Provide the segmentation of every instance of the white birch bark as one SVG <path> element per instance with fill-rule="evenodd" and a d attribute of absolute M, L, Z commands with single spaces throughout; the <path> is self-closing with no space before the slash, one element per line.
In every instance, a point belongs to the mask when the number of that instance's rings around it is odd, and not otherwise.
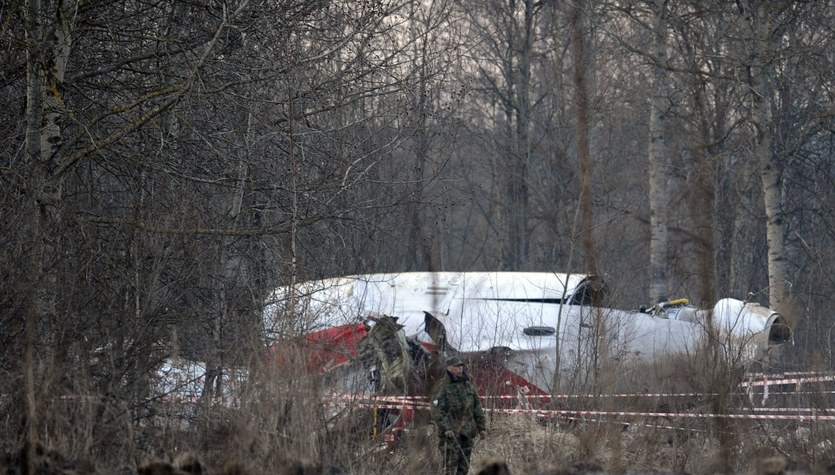
<path fill-rule="evenodd" d="M 770 72 L 767 65 L 776 52 L 771 39 L 773 26 L 768 3 L 752 2 L 750 16 L 755 48 L 751 69 L 750 84 L 753 101 L 752 112 L 755 132 L 754 157 L 759 166 L 763 190 L 764 209 L 766 217 L 766 225 L 769 295 L 769 306 L 780 311 L 787 302 L 789 295 L 789 284 L 785 240 L 786 236 L 785 213 L 783 203 L 784 199 L 781 185 L 783 165 L 780 158 L 773 149 L 772 137 L 774 129 L 771 113 L 771 102 L 774 95 L 769 82 Z"/>
<path fill-rule="evenodd" d="M 790 292 L 787 270 L 787 263 L 785 243 L 786 231 L 782 188 L 781 184 L 782 166 L 779 158 L 772 150 L 771 130 L 769 116 L 768 87 L 762 78 L 755 87 L 757 91 L 757 106 L 755 110 L 757 125 L 756 143 L 755 150 L 756 159 L 759 164 L 763 190 L 764 208 L 766 216 L 766 238 L 768 249 L 767 255 L 768 261 L 769 300 L 769 307 L 779 310 L 786 302 Z"/>
<path fill-rule="evenodd" d="M 39 373 L 34 348 L 41 324 L 49 328 L 57 309 L 57 277 L 54 272 L 47 271 L 49 257 L 55 250 L 57 214 L 56 209 L 60 201 L 60 185 L 49 181 L 49 174 L 54 165 L 54 153 L 60 147 L 61 139 L 60 119 L 61 111 L 60 87 L 64 77 L 71 47 L 72 14 L 76 2 L 68 0 L 44 6 L 40 0 L 28 0 L 22 10 L 27 48 L 27 69 L 25 127 L 25 159 L 30 171 L 29 181 L 31 213 L 31 233 L 33 241 L 29 270 L 31 282 L 26 315 L 24 354 L 23 362 L 24 382 L 23 412 L 25 416 L 27 451 L 25 455 L 27 469 L 33 470 L 34 450 L 38 436 L 37 386 L 43 386 L 35 383 Z M 44 37 L 48 25 L 53 25 L 51 37 Z M 51 20 L 44 14 L 55 10 L 57 17 Z"/>

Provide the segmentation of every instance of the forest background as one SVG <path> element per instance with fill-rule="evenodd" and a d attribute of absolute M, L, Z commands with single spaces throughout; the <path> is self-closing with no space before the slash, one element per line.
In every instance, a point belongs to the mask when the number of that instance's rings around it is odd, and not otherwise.
<path fill-rule="evenodd" d="M 67 395 L 86 395 L 92 401 L 83 424 L 82 453 L 99 454 L 126 420 L 142 425 L 148 400 L 148 380 L 171 347 L 212 367 L 247 364 L 265 346 L 260 317 L 267 295 L 275 286 L 339 275 L 376 272 L 513 270 L 596 273 L 608 281 L 611 307 L 634 308 L 669 296 L 704 305 L 726 296 L 754 300 L 783 312 L 794 325 L 795 337 L 783 368 L 832 367 L 835 255 L 835 5 L 831 2 L 657 0 L 653 1 L 441 0 L 412 1 L 202 0 L 179 1 L 11 0 L 0 3 L 0 368 L 0 421 L 8 449 L 29 440 L 48 440 Z"/>

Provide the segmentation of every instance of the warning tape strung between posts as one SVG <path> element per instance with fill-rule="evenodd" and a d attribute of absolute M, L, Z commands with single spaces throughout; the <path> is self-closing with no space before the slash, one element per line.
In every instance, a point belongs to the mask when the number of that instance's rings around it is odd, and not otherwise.
<path fill-rule="evenodd" d="M 662 397 L 709 397 L 721 395 L 718 393 L 615 393 L 611 394 L 528 394 L 479 396 L 483 400 L 497 399 L 501 400 L 538 399 L 546 400 L 555 399 L 576 399 L 617 398 Z M 753 386 L 764 386 L 798 384 L 814 382 L 835 381 L 835 376 L 803 378 L 755 381 L 747 381 L 740 383 L 740 386 L 749 389 Z M 426 396 L 369 396 L 364 399 L 386 401 L 427 401 Z M 834 390 L 801 392 L 793 391 L 772 391 L 770 395 L 823 394 L 835 394 Z M 336 393 L 329 396 L 333 398 L 345 398 L 354 399 L 355 395 L 344 393 Z"/>
<path fill-rule="evenodd" d="M 332 399 L 332 401 L 340 401 L 342 406 L 354 405 L 358 407 L 365 407 L 376 404 L 377 407 L 384 408 L 424 408 L 430 405 L 427 401 L 416 400 L 417 397 L 384 397 L 356 398 L 352 398 Z M 751 407 L 745 409 L 754 412 L 800 412 L 822 414 L 831 414 L 835 413 L 835 408 L 801 408 L 779 407 L 770 408 L 768 407 Z M 524 411 L 527 409 L 510 409 L 514 411 Z"/>
<path fill-rule="evenodd" d="M 746 373 L 743 377 L 748 378 L 780 379 L 796 377 L 811 376 L 835 376 L 835 373 L 822 371 L 808 371 L 804 372 L 800 371 L 793 371 L 795 372 L 772 373 Z"/>
<path fill-rule="evenodd" d="M 652 397 L 709 397 L 721 395 L 718 393 L 616 393 L 614 394 L 531 394 L 509 395 L 497 395 L 479 396 L 483 400 L 515 400 L 526 399 L 530 400 L 571 399 L 627 398 Z M 360 396 L 359 398 L 366 400 L 373 400 L 393 402 L 427 401 L 429 399 L 425 396 Z M 330 399 L 357 399 L 359 396 L 348 393 L 334 393 L 329 396 Z M 793 392 L 785 394 L 797 394 Z"/>
<path fill-rule="evenodd" d="M 532 394 L 483 396 L 479 398 L 483 400 L 490 400 L 497 399 L 501 400 L 536 399 L 591 399 L 608 397 L 615 398 L 658 397 L 703 397 L 718 396 L 720 393 L 621 393 L 617 394 Z M 411 401 L 425 402 L 429 399 L 424 396 L 365 396 L 360 398 L 366 400 L 373 400 L 394 402 Z M 330 399 L 357 399 L 358 396 L 347 393 L 334 393 L 329 396 Z"/>
<path fill-rule="evenodd" d="M 813 412 L 826 414 L 829 413 L 835 413 L 835 408 L 792 408 L 778 407 L 774 408 L 762 407 L 753 407 L 749 408 L 746 408 L 746 410 L 750 410 L 756 412 Z"/>
<path fill-rule="evenodd" d="M 632 427 L 640 427 L 652 429 L 677 430 L 680 431 L 704 433 L 707 430 L 693 427 L 686 427 L 666 425 L 630 422 L 617 421 L 617 423 Z M 576 417 L 564 416 L 564 419 L 575 421 L 580 421 L 598 423 L 611 422 L 606 420 L 587 417 Z"/>
<path fill-rule="evenodd" d="M 338 394 L 336 395 L 331 395 L 328 399 L 331 401 L 347 403 L 357 402 L 358 403 L 388 403 L 411 406 L 429 406 L 428 398 L 421 396 L 358 396 L 347 394 Z"/>
<path fill-rule="evenodd" d="M 809 395 L 816 395 L 835 394 L 835 390 L 817 391 L 775 391 L 771 390 L 768 396 L 786 396 Z"/>
<path fill-rule="evenodd" d="M 749 379 L 740 383 L 740 387 L 750 390 L 756 387 L 761 387 L 767 391 L 769 386 L 786 385 L 800 385 L 809 383 L 828 382 L 835 381 L 835 374 L 826 372 L 787 372 L 778 374 L 752 373 L 747 376 L 760 379 Z M 574 399 L 619 398 L 663 397 L 707 397 L 719 395 L 716 393 L 626 393 L 604 394 L 523 394 L 513 395 L 482 396 L 482 400 L 518 400 L 522 399 L 533 400 Z M 167 395 L 161 399 L 168 403 L 220 405 L 230 407 L 239 407 L 240 401 L 235 397 L 221 397 L 203 398 L 196 396 Z M 399 407 L 406 403 L 416 406 L 428 406 L 427 398 L 423 396 L 376 396 L 363 398 L 363 400 L 397 404 Z M 770 396 L 786 396 L 820 394 L 835 394 L 833 390 L 817 391 L 772 391 Z M 347 394 L 332 394 L 331 398 L 353 401 L 357 399 L 355 395 Z M 774 408 L 775 412 L 783 408 Z"/>
<path fill-rule="evenodd" d="M 739 413 L 729 414 L 689 413 L 648 412 L 630 411 L 606 411 L 584 410 L 538 409 L 512 409 L 484 408 L 485 412 L 500 414 L 525 414 L 543 416 L 576 416 L 585 417 L 589 416 L 616 417 L 654 417 L 675 418 L 738 419 L 767 420 L 829 421 L 835 421 L 835 415 L 815 414 L 770 415 L 766 414 L 743 414 Z M 403 409 L 407 407 L 414 409 L 426 409 L 426 406 L 417 406 L 405 404 L 371 404 L 363 402 L 354 404 L 335 402 L 334 407 L 384 409 Z"/>
<path fill-rule="evenodd" d="M 160 399 L 165 403 L 182 404 L 189 404 L 196 405 L 209 404 L 215 406 L 222 406 L 236 408 L 240 406 L 240 400 L 236 397 L 218 397 L 204 398 L 197 396 L 166 396 Z"/>
<path fill-rule="evenodd" d="M 789 384 L 802 384 L 818 382 L 826 382 L 835 381 L 835 376 L 814 376 L 810 377 L 793 378 L 771 379 L 766 379 L 754 381 L 744 381 L 740 383 L 740 387 L 759 386 L 787 385 Z"/>
<path fill-rule="evenodd" d="M 618 398 L 651 397 L 690 397 L 713 396 L 720 395 L 717 393 L 616 393 L 612 394 L 542 394 L 532 395 L 528 394 L 514 395 L 481 396 L 481 399 L 519 399 L 523 398 L 528 399 L 561 399 L 584 398 L 601 398 L 605 397 Z"/>
<path fill-rule="evenodd" d="M 369 400 L 392 401 L 410 401 L 425 402 L 429 399 L 425 396 L 392 395 L 366 396 L 348 393 L 333 393 L 327 397 L 331 399 L 358 399 Z"/>

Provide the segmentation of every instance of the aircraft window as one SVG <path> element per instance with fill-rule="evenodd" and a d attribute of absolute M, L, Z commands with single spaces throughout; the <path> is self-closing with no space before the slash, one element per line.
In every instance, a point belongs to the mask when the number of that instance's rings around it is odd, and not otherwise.
<path fill-rule="evenodd" d="M 592 301 L 592 296 L 590 292 L 588 292 L 586 287 L 583 287 L 580 291 L 573 296 L 572 303 L 578 305 L 591 305 Z"/>
<path fill-rule="evenodd" d="M 555 298 L 482 298 L 476 300 L 491 301 L 520 302 L 527 303 L 538 303 L 559 304 L 563 303 L 563 299 Z"/>
<path fill-rule="evenodd" d="M 556 330 L 554 327 L 546 326 L 534 326 L 530 327 L 526 327 L 523 331 L 524 334 L 530 336 L 551 336 L 556 334 Z"/>
<path fill-rule="evenodd" d="M 587 306 L 592 304 L 595 297 L 602 297 L 605 292 L 605 285 L 599 280 L 585 280 L 579 287 L 572 297 L 570 304 L 577 305 L 583 305 Z"/>

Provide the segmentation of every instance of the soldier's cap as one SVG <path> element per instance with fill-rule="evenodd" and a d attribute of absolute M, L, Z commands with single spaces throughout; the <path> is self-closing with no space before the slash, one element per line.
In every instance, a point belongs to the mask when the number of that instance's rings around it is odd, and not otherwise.
<path fill-rule="evenodd" d="M 446 361 L 446 366 L 457 366 L 464 365 L 464 363 L 459 356 L 453 356 L 449 357 Z"/>

